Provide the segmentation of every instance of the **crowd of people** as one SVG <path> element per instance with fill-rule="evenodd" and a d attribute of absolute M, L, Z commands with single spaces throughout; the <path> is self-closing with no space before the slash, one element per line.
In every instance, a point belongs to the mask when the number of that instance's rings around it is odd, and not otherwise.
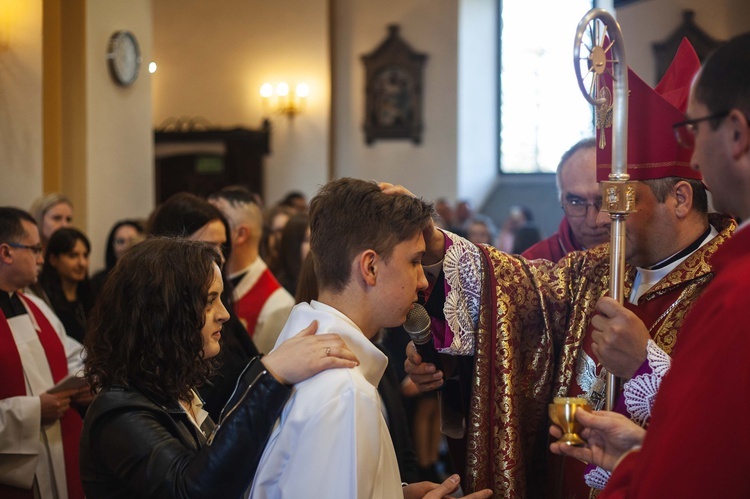
<path fill-rule="evenodd" d="M 741 455 L 750 442 L 742 420 L 747 377 L 741 367 L 747 337 L 740 315 L 748 303 L 744 285 L 750 203 L 750 33 L 728 41 L 701 66 L 693 48 L 684 41 L 662 82 L 653 89 L 630 70 L 629 172 L 635 208 L 626 221 L 624 305 L 608 297 L 610 261 L 608 222 L 597 181 L 607 180 L 612 141 L 607 126 L 597 128 L 602 137 L 582 139 L 563 154 L 557 170 L 558 197 L 564 215 L 557 233 L 519 248 L 534 215 L 519 206 L 499 232 L 490 218 L 473 213 L 470 203 L 426 202 L 399 185 L 346 178 L 326 183 L 309 203 L 296 191 L 272 207 L 243 186 L 227 186 L 205 199 L 182 192 L 161 203 L 147 219 L 115 222 L 105 243 L 106 267 L 89 279 L 90 240 L 75 225 L 74 206 L 64 194 L 49 194 L 35 201 L 29 210 L 0 206 L 0 460 L 0 496 L 9 498 L 242 497 L 443 498 L 461 488 L 470 498 L 499 497 L 742 497 L 750 491 Z M 563 431 L 547 421 L 547 405 L 556 397 L 583 397 L 594 412 L 577 412 L 585 444 L 579 448 L 555 441 Z M 402 327 L 416 303 L 424 303 L 440 364 L 426 363 Z M 434 475 L 440 428 L 449 437 L 451 476 Z M 602 410 L 608 373 L 621 380 L 612 411 Z M 717 431 L 697 444 L 696 420 Z M 404 396 L 420 394 L 408 412 Z M 709 396 L 720 405 L 698 402 Z"/>
<path fill-rule="evenodd" d="M 3 270 L 12 275 L 23 269 L 23 281 L 1 282 L 3 310 L 15 347 L 12 378 L 17 380 L 0 407 L 4 411 L 0 430 L 5 437 L 23 428 L 23 437 L 3 455 L 28 454 L 29 458 L 7 460 L 9 479 L 0 463 L 0 492 L 5 496 L 72 497 L 146 497 L 239 497 L 249 486 L 272 427 L 290 393 L 289 386 L 325 368 L 359 365 L 350 347 L 337 336 L 315 335 L 316 325 L 300 328 L 302 336 L 282 344 L 278 339 L 295 303 L 292 294 L 308 293 L 307 302 L 317 298 L 317 278 L 310 264 L 306 282 L 315 282 L 314 293 L 298 283 L 310 250 L 311 231 L 307 203 L 300 193 L 292 193 L 274 207 L 264 210 L 261 198 L 243 187 L 229 186 L 204 199 L 180 192 L 159 205 L 146 220 L 125 219 L 114 224 L 107 238 L 106 267 L 89 279 L 89 259 L 93 246 L 86 235 L 76 227 L 72 201 L 60 194 L 47 195 L 32 204 L 36 218 L 17 208 L 0 208 L 0 237 L 10 258 Z M 398 465 L 397 478 L 387 489 L 401 488 L 401 480 L 417 483 L 403 489 L 407 497 L 422 497 L 438 485 L 421 481 L 400 385 L 406 374 L 398 375 L 391 361 L 388 376 L 374 384 L 387 402 L 388 422 L 382 449 Z M 46 336 L 31 346 L 16 338 L 18 328 L 26 333 L 47 323 Z M 194 470 L 206 468 L 206 460 L 227 469 L 198 480 Z M 154 442 L 166 440 L 165 449 L 150 455 Z M 245 456 L 247 467 L 235 467 L 240 455 Z M 211 326 L 212 332 L 192 337 L 191 331 L 204 331 Z M 459 485 L 449 480 L 443 490 L 453 490 Z M 14 417 L 23 419 L 21 428 L 10 424 Z M 178 461 L 172 453 L 187 447 Z M 30 372 L 33 380 L 24 384 L 22 377 Z M 161 421 L 157 429 L 147 424 L 154 419 Z M 372 348 L 387 353 L 383 346 L 372 343 Z M 48 351 L 54 342 L 57 358 Z M 202 450 L 211 438 L 211 450 Z M 85 360 L 85 381 L 81 380 Z"/>

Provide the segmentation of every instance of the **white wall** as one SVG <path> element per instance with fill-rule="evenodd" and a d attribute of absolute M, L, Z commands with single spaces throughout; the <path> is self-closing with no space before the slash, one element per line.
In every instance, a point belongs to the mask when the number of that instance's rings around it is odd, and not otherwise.
<path fill-rule="evenodd" d="M 305 113 L 292 119 L 277 115 L 272 116 L 271 153 L 265 160 L 265 198 L 273 204 L 288 190 L 297 189 L 311 195 L 327 178 L 329 154 L 328 139 L 330 112 L 330 68 L 328 38 L 328 10 L 326 0 L 307 0 L 303 2 L 274 2 L 254 0 L 223 0 L 219 3 L 200 0 L 158 0 L 153 2 L 154 42 L 154 59 L 159 65 L 153 79 L 153 126 L 158 126 L 170 117 L 204 117 L 216 126 L 258 128 L 263 117 L 259 88 L 265 82 L 287 81 L 292 87 L 302 81 L 308 83 L 311 92 Z"/>
<path fill-rule="evenodd" d="M 266 193 L 269 200 L 276 201 L 287 189 L 300 188 L 309 195 L 327 179 L 331 163 L 337 176 L 348 175 L 401 182 L 427 198 L 472 196 L 479 202 L 494 160 L 493 118 L 470 114 L 480 100 L 470 100 L 472 81 L 482 81 L 481 99 L 494 99 L 487 67 L 470 59 L 480 44 L 495 45 L 489 18 L 475 17 L 478 8 L 496 0 L 311 0 L 303 2 L 263 2 L 259 0 L 127 0 L 86 1 L 85 148 L 81 168 L 85 175 L 85 212 L 79 215 L 94 244 L 94 268 L 100 265 L 105 233 L 117 218 L 146 215 L 153 206 L 153 175 L 152 128 L 167 118 L 198 114 L 222 126 L 259 127 L 262 116 L 258 87 L 265 81 L 307 81 L 312 89 L 307 113 L 292 120 L 273 118 L 272 154 L 266 161 Z M 27 207 L 42 191 L 42 80 L 42 0 L 3 0 L 0 4 L 0 190 L 0 203 Z M 385 38 L 387 24 L 400 24 L 403 37 L 417 50 L 430 55 L 426 64 L 423 143 L 419 147 L 405 141 L 378 141 L 371 147 L 365 146 L 362 128 L 364 107 L 364 70 L 359 56 L 371 51 Z M 651 43 L 661 40 L 680 23 L 682 9 L 695 9 L 697 23 L 716 38 L 725 38 L 750 28 L 750 3 L 746 0 L 643 0 L 618 10 L 631 66 L 653 84 L 654 63 Z M 104 58 L 107 41 L 112 32 L 126 27 L 138 36 L 146 64 L 151 58 L 160 63 L 158 72 L 150 77 L 144 70 L 133 88 L 121 89 L 109 79 Z M 475 80 L 459 77 L 468 66 L 476 71 Z M 332 42 L 335 49 L 333 64 L 330 55 Z M 475 37 L 463 36 L 473 30 Z"/>
<path fill-rule="evenodd" d="M 628 5 L 617 10 L 617 17 L 624 35 L 628 65 L 645 81 L 653 86 L 656 85 L 656 66 L 652 43 L 661 42 L 682 23 L 682 11 L 689 9 L 695 11 L 695 23 L 712 37 L 719 39 L 727 39 L 737 34 L 750 30 L 750 2 L 746 0 L 644 0 Z"/>
<path fill-rule="evenodd" d="M 333 159 L 335 177 L 349 176 L 403 184 L 419 195 L 430 199 L 443 196 L 456 199 L 458 191 L 457 167 L 458 59 L 458 0 L 406 0 L 352 1 L 334 1 L 335 82 L 334 141 Z M 377 140 L 370 147 L 365 144 L 363 131 L 365 99 L 364 67 L 360 57 L 376 48 L 387 36 L 388 24 L 400 24 L 402 37 L 414 50 L 429 55 L 425 65 L 423 113 L 424 129 L 421 146 L 405 140 Z"/>
<path fill-rule="evenodd" d="M 133 87 L 125 89 L 116 86 L 109 77 L 105 56 L 109 36 L 118 29 L 130 29 L 138 36 L 145 58 L 151 52 L 151 0 L 99 0 L 88 3 L 84 32 L 78 35 L 86 39 L 84 72 L 80 80 L 86 86 L 83 102 L 63 102 L 63 107 L 85 116 L 72 121 L 82 129 L 62 131 L 64 137 L 75 139 L 76 143 L 64 145 L 73 152 L 65 158 L 76 158 L 76 165 L 62 164 L 62 184 L 77 202 L 76 225 L 87 233 L 92 242 L 92 270 L 103 266 L 106 236 L 112 224 L 119 218 L 148 215 L 153 206 L 153 141 L 151 133 L 150 83 L 147 75 L 142 75 Z M 42 194 L 43 129 L 42 122 L 43 49 L 42 40 L 43 13 L 41 0 L 7 0 L 0 3 L 0 171 L 3 179 L 0 183 L 0 203 L 28 209 L 32 201 Z"/>
<path fill-rule="evenodd" d="M 224 0 L 218 3 L 195 0 L 161 0 L 154 2 L 154 56 L 159 68 L 153 80 L 154 127 L 171 117 L 201 116 L 218 125 L 257 127 L 263 117 L 258 89 L 264 81 L 309 82 L 311 89 L 307 112 L 291 121 L 278 115 L 272 119 L 271 155 L 266 159 L 265 194 L 268 201 L 275 202 L 289 189 L 299 189 L 311 196 L 328 179 L 331 164 L 335 175 L 387 180 L 408 185 L 429 198 L 444 194 L 455 199 L 458 191 L 457 166 L 457 134 L 458 0 L 435 0 L 335 1 L 315 0 L 295 3 L 252 0 Z M 418 51 L 429 53 L 425 74 L 424 131 L 422 146 L 405 141 L 378 141 L 371 147 L 366 146 L 362 129 L 364 106 L 364 69 L 359 56 L 372 51 L 385 37 L 387 24 L 401 24 L 403 37 Z M 330 61 L 330 41 L 335 44 L 335 64 Z M 331 98 L 335 99 L 335 114 L 331 123 Z"/>
<path fill-rule="evenodd" d="M 472 199 L 478 207 L 490 193 L 497 179 L 497 148 L 498 126 L 497 103 L 498 66 L 497 21 L 498 17 L 497 4 L 494 0 L 461 0 L 459 16 L 458 63 L 458 182 L 457 198 L 462 199 Z"/>
<path fill-rule="evenodd" d="M 98 0 L 87 3 L 86 22 L 86 178 L 87 232 L 92 242 L 92 269 L 103 267 L 106 241 L 109 230 L 116 221 L 125 218 L 147 217 L 154 205 L 153 138 L 151 127 L 151 79 L 146 67 L 151 56 L 152 32 L 150 0 Z M 109 74 L 105 56 L 111 33 L 127 28 L 137 37 L 143 58 L 140 74 L 134 85 L 124 88 L 115 84 Z"/>
<path fill-rule="evenodd" d="M 0 172 L 2 176 L 0 183 L 0 205 L 10 205 L 28 209 L 32 201 L 41 194 L 42 186 L 42 0 L 6 0 L 0 3 Z"/>

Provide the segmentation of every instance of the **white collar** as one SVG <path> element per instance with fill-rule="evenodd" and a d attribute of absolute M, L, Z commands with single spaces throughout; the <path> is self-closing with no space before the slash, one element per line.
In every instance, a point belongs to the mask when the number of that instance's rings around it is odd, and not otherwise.
<path fill-rule="evenodd" d="M 353 321 L 340 311 L 326 304 L 313 300 L 309 304 L 304 302 L 297 305 L 293 308 L 288 320 L 277 341 L 276 345 L 296 335 L 314 320 L 318 320 L 318 329 L 316 334 L 334 333 L 339 335 L 357 357 L 360 364 L 354 369 L 359 371 L 372 386 L 377 387 L 387 366 L 388 359 L 364 334 Z"/>
<path fill-rule="evenodd" d="M 251 274 L 260 275 L 267 267 L 266 263 L 264 262 L 262 258 L 258 257 L 251 264 L 244 268 L 229 275 L 229 279 L 233 279 L 240 275 L 247 273 Z"/>
<path fill-rule="evenodd" d="M 653 270 L 638 267 L 636 276 L 629 300 L 632 304 L 637 304 L 639 299 L 655 285 L 695 252 L 692 252 L 666 266 Z M 718 235 L 718 230 L 712 226 L 709 234 L 695 251 L 702 247 Z"/>
<path fill-rule="evenodd" d="M 234 296 L 235 300 L 239 300 L 253 288 L 268 267 L 262 258 L 258 257 L 253 263 L 241 270 L 230 275 L 229 279 L 234 279 L 238 276 L 243 275 L 234 289 Z"/>
<path fill-rule="evenodd" d="M 190 411 L 185 411 L 189 419 L 198 430 L 203 433 L 201 426 L 205 421 L 209 414 L 203 408 L 204 405 L 202 400 L 195 390 L 191 390 L 192 394 L 192 399 L 190 403 L 191 410 L 196 417 L 194 420 Z"/>

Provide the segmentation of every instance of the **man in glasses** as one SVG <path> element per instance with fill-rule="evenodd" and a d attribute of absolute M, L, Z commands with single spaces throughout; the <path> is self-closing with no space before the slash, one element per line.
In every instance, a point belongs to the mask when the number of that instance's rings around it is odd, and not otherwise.
<path fill-rule="evenodd" d="M 606 412 L 582 416 L 579 420 L 588 427 L 584 434 L 588 441 L 587 448 L 576 449 L 553 445 L 554 450 L 615 470 L 601 497 L 638 498 L 674 497 L 745 497 L 750 489 L 745 456 L 750 445 L 750 428 L 747 424 L 750 373 L 745 366 L 750 344 L 747 323 L 747 311 L 750 306 L 748 279 L 750 270 L 750 119 L 750 32 L 724 43 L 708 59 L 697 77 L 691 92 L 685 120 L 675 125 L 675 131 L 684 143 L 695 146 L 690 165 L 703 173 L 704 180 L 713 193 L 716 208 L 735 215 L 744 220 L 731 239 L 718 250 L 711 261 L 715 276 L 681 329 L 679 348 L 668 377 L 663 382 L 654 409 L 654 417 L 645 435 L 628 421 Z"/>
<path fill-rule="evenodd" d="M 598 407 L 603 404 L 607 370 L 627 382 L 618 400 L 618 409 L 640 423 L 646 424 L 669 355 L 678 338 L 676 332 L 694 302 L 713 276 L 709 258 L 730 235 L 735 225 L 728 217 L 707 215 L 707 197 L 698 172 L 689 167 L 691 151 L 679 147 L 670 128 L 684 113 L 690 83 L 700 64 L 690 44 L 684 44 L 661 84 L 653 90 L 630 70 L 628 173 L 634 182 L 635 211 L 627 216 L 626 245 L 625 308 L 605 296 L 609 287 L 609 247 L 605 245 L 566 256 L 555 265 L 543 260 L 526 261 L 488 248 L 477 248 L 449 234 L 436 233 L 430 239 L 424 261 L 429 264 L 443 257 L 444 284 L 437 283 L 428 303 L 445 298 L 445 334 L 437 330 L 435 344 L 446 353 L 475 356 L 469 379 L 474 385 L 464 407 L 468 455 L 467 477 L 470 487 L 489 487 L 502 496 L 589 498 L 589 487 L 603 487 L 608 477 L 602 469 L 588 469 L 576 460 L 566 459 L 562 470 L 546 465 L 547 404 L 556 396 L 582 396 Z M 443 375 L 430 365 L 424 366 L 410 344 L 407 370 L 422 389 L 435 388 L 443 383 Z M 611 170 L 611 129 L 599 128 L 599 140 L 603 132 L 605 149 L 597 149 L 597 178 L 605 181 Z M 625 313 L 641 327 L 625 328 L 613 318 Z M 599 225 L 608 226 L 609 214 L 599 213 Z"/>
<path fill-rule="evenodd" d="M 84 498 L 78 471 L 78 446 L 82 422 L 80 417 L 70 404 L 86 399 L 88 387 L 48 392 L 59 381 L 83 369 L 82 346 L 67 335 L 60 321 L 43 301 L 33 296 L 25 295 L 20 291 L 35 283 L 43 260 L 39 234 L 35 220 L 28 213 L 15 208 L 0 206 L 0 497 L 53 497 Z"/>
<path fill-rule="evenodd" d="M 522 253 L 525 258 L 532 259 L 541 258 L 556 262 L 572 251 L 579 251 L 592 248 L 608 241 L 609 237 L 607 230 L 597 220 L 602 198 L 596 180 L 596 142 L 594 138 L 586 138 L 578 142 L 564 153 L 557 168 L 556 181 L 560 201 L 564 214 L 557 232 L 550 237 L 532 246 Z"/>

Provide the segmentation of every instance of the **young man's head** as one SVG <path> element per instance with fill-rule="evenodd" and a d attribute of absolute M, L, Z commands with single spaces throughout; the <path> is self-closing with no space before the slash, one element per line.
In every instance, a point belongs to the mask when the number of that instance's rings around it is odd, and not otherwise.
<path fill-rule="evenodd" d="M 427 284 L 421 265 L 421 260 L 425 247 L 422 231 L 431 224 L 432 205 L 412 196 L 383 194 L 376 183 L 350 178 L 342 178 L 325 185 L 312 200 L 310 205 L 311 249 L 321 297 L 360 291 L 373 301 L 368 304 L 362 303 L 362 307 L 378 305 L 382 322 L 379 327 L 398 326 L 405 320 L 406 314 L 417 297 L 417 291 L 425 288 Z"/>
<path fill-rule="evenodd" d="M 686 116 L 688 120 L 679 132 L 682 137 L 687 136 L 688 142 L 695 142 L 691 165 L 702 172 L 706 185 L 712 190 L 716 209 L 744 218 L 750 217 L 750 202 L 747 195 L 750 179 L 750 84 L 750 32 L 734 38 L 717 49 L 708 59 L 698 75 L 691 92 Z"/>

